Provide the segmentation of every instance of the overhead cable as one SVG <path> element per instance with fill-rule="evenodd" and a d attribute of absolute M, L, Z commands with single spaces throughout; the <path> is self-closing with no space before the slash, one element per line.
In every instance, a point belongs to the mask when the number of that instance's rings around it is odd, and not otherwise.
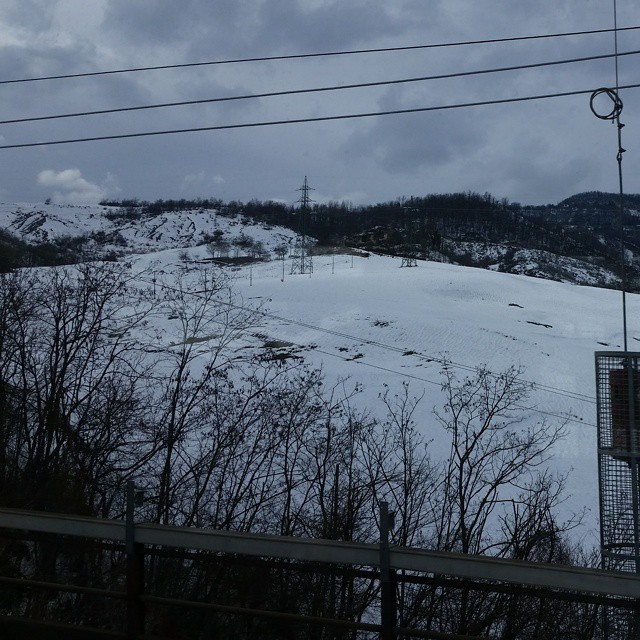
<path fill-rule="evenodd" d="M 293 324 L 325 333 L 363 342 L 378 347 L 400 353 L 406 353 L 404 349 L 364 338 L 360 338 L 304 322 L 290 319 L 259 309 L 252 309 L 265 318 L 275 319 L 282 323 Z M 400 371 L 358 359 L 348 358 L 341 354 L 332 353 L 318 348 L 313 348 L 315 352 L 362 366 L 369 367 L 406 378 L 415 380 L 436 386 L 442 386 L 442 382 L 436 381 L 404 371 Z M 566 390 L 559 389 L 538 383 L 522 379 L 524 383 L 529 385 L 534 389 L 580 401 L 595 402 L 592 397 Z M 572 422 L 592 427 L 598 426 L 575 416 L 542 410 L 536 407 L 517 405 L 518 409 L 560 419 L 566 422 Z M 435 362 L 444 366 L 449 366 L 473 373 L 477 371 L 477 367 L 462 364 L 439 357 L 430 356 L 416 351 L 413 355 L 428 362 Z M 235 310 L 250 311 L 247 307 L 226 301 L 218 301 L 223 305 Z M 179 290 L 165 283 L 158 283 L 161 288 L 171 291 Z M 202 291 L 192 290 L 186 292 L 196 298 L 201 297 Z M 139 281 L 149 283 L 154 281 L 138 276 Z M 498 377 L 498 374 L 490 373 L 491 377 Z M 301 349 L 301 345 L 296 345 Z"/>
<path fill-rule="evenodd" d="M 219 304 L 238 311 L 255 312 L 265 318 L 277 321 L 280 326 L 294 325 L 322 333 L 365 344 L 402 355 L 406 354 L 410 350 L 406 347 L 399 347 L 361 336 L 357 336 L 300 320 L 296 320 L 261 309 L 251 309 L 241 304 L 236 304 L 226 301 L 219 301 Z M 538 390 L 578 401 L 595 404 L 595 398 L 588 395 L 528 380 L 522 378 L 523 382 Z M 435 362 L 443 366 L 449 366 L 473 373 L 477 371 L 477 367 L 454 361 L 444 357 L 428 354 L 411 349 L 412 356 L 430 363 Z M 159 287 L 168 291 L 179 291 L 176 287 L 160 282 Z M 205 291 L 189 290 L 188 294 L 196 298 L 201 298 Z M 344 360 L 359 363 L 360 359 L 354 360 L 341 355 L 331 354 Z M 430 380 L 409 375 L 411 377 L 440 386 L 442 384 Z M 138 275 L 139 281 L 151 284 L 154 281 Z M 498 378 L 499 374 L 488 372 L 491 377 Z M 394 372 L 403 376 L 403 372 Z"/>
<path fill-rule="evenodd" d="M 189 133 L 275 126 L 367 118 L 381 116 L 429 112 L 474 107 L 506 104 L 580 95 L 591 94 L 593 89 L 582 90 L 509 98 L 424 107 L 338 115 L 300 118 L 196 127 L 177 129 L 96 136 L 26 143 L 0 145 L 0 149 L 10 149 L 49 146 L 67 144 L 148 137 Z M 640 84 L 630 84 L 619 87 L 625 89 L 639 88 Z"/>
<path fill-rule="evenodd" d="M 611 33 L 615 29 L 602 29 L 511 37 L 442 43 L 348 50 L 301 54 L 279 55 L 230 59 L 188 63 L 124 68 L 112 70 L 22 78 L 0 80 L 0 85 L 8 84 L 102 76 L 130 73 L 163 70 L 231 64 L 301 59 L 312 58 L 406 51 L 426 49 L 444 48 L 523 41 Z M 617 32 L 639 30 L 640 26 L 617 28 Z"/>
<path fill-rule="evenodd" d="M 173 102 L 79 112 L 19 118 L 0 121 L 0 125 L 100 115 L 173 107 L 233 101 L 305 94 L 376 87 L 473 76 L 512 71 L 538 68 L 605 59 L 622 56 L 640 55 L 640 49 L 627 52 L 575 58 L 552 61 L 477 70 L 391 80 L 319 87 L 314 88 L 286 90 L 270 92 Z"/>

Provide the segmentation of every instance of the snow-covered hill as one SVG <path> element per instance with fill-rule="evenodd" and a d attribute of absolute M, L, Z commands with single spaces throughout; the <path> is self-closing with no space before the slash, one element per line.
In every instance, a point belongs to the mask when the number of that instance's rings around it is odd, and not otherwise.
<path fill-rule="evenodd" d="M 275 350 L 279 357 L 297 357 L 323 369 L 329 383 L 345 378 L 364 387 L 356 402 L 374 413 L 382 408 L 377 398 L 387 383 L 392 391 L 409 382 L 412 394 L 423 397 L 416 420 L 431 440 L 434 456 L 446 455 L 446 442 L 432 415 L 433 408 L 442 406 L 441 383 L 442 359 L 447 359 L 462 378 L 482 363 L 497 373 L 512 365 L 524 367 L 524 377 L 534 384 L 529 402 L 523 408 L 523 430 L 534 421 L 566 422 L 567 437 L 553 452 L 552 467 L 559 473 L 568 473 L 566 510 L 572 512 L 587 507 L 587 517 L 581 533 L 595 543 L 597 539 L 597 477 L 594 351 L 622 349 L 621 301 L 619 292 L 453 265 L 418 261 L 417 268 L 400 268 L 401 259 L 373 255 L 369 257 L 340 254 L 313 257 L 313 274 L 290 275 L 290 261 L 274 260 L 226 267 L 213 264 L 207 246 L 196 246 L 203 235 L 218 230 L 228 239 L 243 233 L 272 247 L 293 241 L 294 233 L 284 229 L 269 229 L 240 218 L 225 218 L 212 211 L 183 211 L 147 219 L 124 220 L 107 208 L 1 206 L 0 223 L 27 240 L 77 233 L 93 234 L 118 232 L 126 241 L 126 259 L 142 288 L 151 288 L 153 273 L 159 287 L 168 286 L 179 277 L 186 278 L 187 290 L 197 296 L 204 269 L 210 279 L 221 269 L 227 269 L 247 306 L 262 304 L 261 324 L 242 346 L 264 351 Z M 628 295 L 630 345 L 640 343 L 640 295 Z M 175 338 L 171 323 L 164 321 L 157 326 L 158 339 L 170 345 Z M 193 336 L 206 352 L 208 336 Z"/>
<path fill-rule="evenodd" d="M 567 438 L 553 451 L 553 470 L 568 474 L 566 511 L 577 512 L 586 507 L 585 525 L 581 532 L 595 542 L 597 535 L 597 477 L 594 351 L 621 349 L 620 292 L 573 285 L 479 269 L 419 261 L 417 268 L 400 268 L 401 260 L 389 257 L 315 256 L 312 275 L 290 275 L 288 262 L 274 261 L 234 269 L 235 286 L 248 304 L 264 304 L 261 325 L 255 335 L 255 348 L 276 349 L 280 357 L 301 357 L 313 365 L 322 367 L 329 383 L 345 378 L 362 384 L 364 389 L 357 402 L 372 412 L 382 409 L 377 399 L 386 383 L 394 391 L 407 381 L 414 396 L 424 395 L 418 415 L 419 426 L 432 440 L 432 448 L 437 457 L 447 454 L 447 446 L 431 412 L 442 405 L 441 384 L 442 359 L 448 359 L 461 378 L 482 363 L 497 373 L 512 365 L 524 368 L 524 377 L 534 384 L 528 404 L 522 407 L 524 429 L 534 421 L 566 422 Z M 138 257 L 135 269 L 162 271 L 165 282 L 175 276 L 177 269 L 184 269 L 176 250 Z M 198 260 L 207 256 L 203 247 L 191 250 L 193 290 L 197 296 Z M 640 312 L 640 296 L 628 295 L 629 318 L 637 318 Z M 631 323 L 630 344 L 640 343 L 640 328 Z M 203 267 L 215 275 L 216 265 Z M 148 276 L 142 276 L 142 284 L 149 282 Z"/>
<path fill-rule="evenodd" d="M 140 210 L 96 205 L 68 205 L 46 204 L 41 205 L 0 203 L 0 226 L 29 244 L 56 241 L 74 240 L 74 246 L 85 256 L 99 258 L 107 255 L 146 252 L 179 247 L 183 248 L 203 244 L 218 230 L 229 243 L 242 234 L 256 242 L 261 242 L 268 251 L 278 245 L 290 243 L 295 236 L 292 231 L 281 227 L 267 229 L 264 225 L 256 224 L 241 216 L 225 216 L 213 209 L 195 209 L 162 213 L 158 215 L 143 215 Z"/>

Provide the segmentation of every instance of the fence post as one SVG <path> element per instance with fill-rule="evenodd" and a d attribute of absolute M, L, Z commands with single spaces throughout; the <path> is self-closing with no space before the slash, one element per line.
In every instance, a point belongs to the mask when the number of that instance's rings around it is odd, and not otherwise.
<path fill-rule="evenodd" d="M 126 488 L 126 509 L 125 532 L 127 603 L 127 637 L 132 640 L 144 635 L 144 606 L 141 599 L 144 589 L 144 545 L 135 542 L 135 533 L 134 510 L 136 503 L 136 489 L 134 481 L 128 481 Z"/>
<path fill-rule="evenodd" d="M 380 635 L 380 640 L 396 640 L 396 608 L 395 573 L 390 567 L 389 536 L 389 531 L 393 516 L 388 509 L 388 503 L 384 501 L 379 502 L 380 512 L 380 578 L 381 600 L 381 623 L 382 629 Z"/>

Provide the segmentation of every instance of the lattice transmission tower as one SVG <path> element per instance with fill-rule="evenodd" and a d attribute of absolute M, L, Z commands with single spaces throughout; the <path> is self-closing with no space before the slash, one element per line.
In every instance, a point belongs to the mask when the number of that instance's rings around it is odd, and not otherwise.
<path fill-rule="evenodd" d="M 301 196 L 298 202 L 300 205 L 298 212 L 299 219 L 298 230 L 298 237 L 290 254 L 291 262 L 291 275 L 298 274 L 311 274 L 313 271 L 313 265 L 312 258 L 310 254 L 310 243 L 306 233 L 307 221 L 309 213 L 311 200 L 309 196 L 309 191 L 312 190 L 308 185 L 307 176 L 305 176 L 303 186 L 299 189 Z"/>

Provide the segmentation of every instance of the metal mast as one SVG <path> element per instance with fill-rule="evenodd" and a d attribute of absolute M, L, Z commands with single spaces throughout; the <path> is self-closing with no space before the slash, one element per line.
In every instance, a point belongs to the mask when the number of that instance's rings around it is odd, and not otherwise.
<path fill-rule="evenodd" d="M 598 451 L 601 545 L 602 569 L 632 572 L 640 576 L 640 353 L 628 352 L 626 294 L 627 290 L 624 199 L 622 161 L 625 150 L 622 146 L 622 130 L 625 125 L 620 121 L 623 105 L 619 92 L 617 2 L 613 0 L 615 67 L 615 89 L 603 87 L 592 93 L 590 103 L 591 112 L 600 119 L 610 121 L 616 125 L 618 149 L 616 158 L 618 167 L 621 264 L 622 316 L 624 352 L 596 352 L 596 381 L 598 421 Z M 634 611 L 631 617 L 604 608 L 604 638 L 632 638 L 640 640 L 640 610 Z M 602 110 L 601 96 L 606 96 L 610 101 L 609 106 Z"/>
<path fill-rule="evenodd" d="M 307 217 L 309 213 L 310 203 L 309 192 L 311 189 L 308 185 L 307 176 L 305 176 L 303 186 L 299 189 L 301 196 L 297 203 L 300 203 L 299 212 L 299 222 L 298 237 L 294 245 L 291 255 L 291 275 L 298 274 L 311 274 L 313 270 L 312 258 L 310 254 L 310 244 L 306 233 Z"/>

